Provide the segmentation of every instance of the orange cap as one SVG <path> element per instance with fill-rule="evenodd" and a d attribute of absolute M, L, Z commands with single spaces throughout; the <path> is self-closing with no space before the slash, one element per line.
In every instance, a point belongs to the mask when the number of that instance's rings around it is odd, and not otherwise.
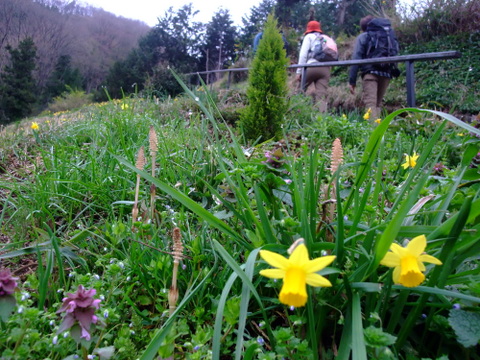
<path fill-rule="evenodd" d="M 305 35 L 312 32 L 322 32 L 320 22 L 316 21 L 311 21 L 307 23 L 307 25 L 306 30 L 304 34 Z"/>

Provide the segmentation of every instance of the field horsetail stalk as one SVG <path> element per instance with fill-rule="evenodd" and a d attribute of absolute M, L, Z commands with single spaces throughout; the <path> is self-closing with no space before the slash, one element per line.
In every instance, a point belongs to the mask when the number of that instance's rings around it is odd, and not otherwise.
<path fill-rule="evenodd" d="M 332 176 L 332 180 L 330 185 L 326 184 L 323 189 L 324 199 L 322 203 L 322 219 L 317 227 L 317 232 L 319 232 L 321 228 L 322 224 L 331 224 L 334 220 L 336 208 L 337 199 L 336 198 L 336 190 L 335 175 L 343 161 L 343 150 L 340 138 L 336 138 L 332 144 L 330 172 Z M 328 226 L 326 233 L 326 240 L 333 243 L 333 234 L 332 230 Z"/>
<path fill-rule="evenodd" d="M 153 125 L 150 125 L 149 136 L 149 146 L 152 164 L 151 175 L 155 178 L 156 162 L 156 155 L 158 151 L 158 142 L 156 133 Z M 156 188 L 155 184 L 151 184 L 150 189 L 150 219 L 153 221 L 155 214 L 155 206 Z"/>
<path fill-rule="evenodd" d="M 133 222 L 137 221 L 138 217 L 138 199 L 139 195 L 140 179 L 140 174 L 137 174 L 137 179 L 136 183 L 135 196 L 134 204 L 132 212 L 132 216 Z M 142 170 L 144 169 L 145 163 L 146 162 L 144 154 L 144 147 L 142 146 L 139 150 L 137 157 L 136 166 L 137 169 Z"/>

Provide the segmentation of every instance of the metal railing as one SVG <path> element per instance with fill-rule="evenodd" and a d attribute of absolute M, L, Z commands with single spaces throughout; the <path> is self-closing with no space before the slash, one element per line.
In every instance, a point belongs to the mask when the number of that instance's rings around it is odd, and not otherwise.
<path fill-rule="evenodd" d="M 407 97 L 407 105 L 410 107 L 415 107 L 416 98 L 415 97 L 415 84 L 414 63 L 418 61 L 441 60 L 459 58 L 461 57 L 461 53 L 456 51 L 447 51 L 441 52 L 405 55 L 381 58 L 356 60 L 347 60 L 327 62 L 310 64 L 292 65 L 287 68 L 292 69 L 303 68 L 303 74 L 310 67 L 320 67 L 343 66 L 359 65 L 383 63 L 398 63 L 402 62 L 406 63 L 406 75 Z M 220 73 L 227 72 L 228 76 L 227 89 L 231 86 L 232 74 L 236 72 L 249 71 L 249 68 L 236 68 L 234 69 L 225 69 L 190 73 L 185 75 L 200 75 L 212 73 Z M 302 90 L 305 86 L 305 76 L 302 76 Z"/>

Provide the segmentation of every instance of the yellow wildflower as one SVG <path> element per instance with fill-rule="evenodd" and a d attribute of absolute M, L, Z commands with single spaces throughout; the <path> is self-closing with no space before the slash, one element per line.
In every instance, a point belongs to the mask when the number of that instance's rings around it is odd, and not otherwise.
<path fill-rule="evenodd" d="M 382 118 L 377 118 L 374 122 L 378 124 L 380 124 L 382 120 L 380 119 Z"/>
<path fill-rule="evenodd" d="M 260 256 L 275 269 L 267 269 L 259 271 L 261 275 L 269 278 L 278 279 L 283 278 L 283 284 L 279 297 L 280 302 L 287 305 L 297 307 L 301 307 L 305 305 L 307 301 L 307 297 L 306 285 L 317 287 L 328 287 L 332 286 L 329 280 L 316 273 L 334 261 L 335 256 L 326 256 L 310 260 L 306 246 L 302 243 L 295 248 L 288 259 L 276 253 L 265 250 L 260 250 Z"/>
<path fill-rule="evenodd" d="M 343 114 L 342 117 L 345 121 L 347 119 L 347 115 L 345 114 Z"/>
<path fill-rule="evenodd" d="M 407 154 L 405 154 L 406 158 L 406 160 L 404 164 L 402 164 L 402 166 L 405 170 L 406 169 L 410 167 L 413 168 L 415 167 L 417 163 L 417 158 L 418 160 L 419 156 L 415 151 L 412 156 L 410 156 Z"/>
<path fill-rule="evenodd" d="M 406 287 L 415 287 L 419 285 L 425 280 L 425 275 L 422 273 L 426 270 L 424 262 L 430 263 L 438 265 L 442 265 L 441 261 L 431 255 L 423 254 L 427 244 L 425 235 L 420 235 L 411 240 L 405 248 L 395 243 L 391 245 L 390 250 L 381 261 L 380 264 L 385 266 L 394 268 L 393 275 L 393 280 L 395 284 L 400 284 Z"/>
<path fill-rule="evenodd" d="M 368 109 L 364 115 L 363 118 L 365 120 L 369 120 L 371 115 L 371 108 L 368 108 Z"/>
<path fill-rule="evenodd" d="M 127 110 L 129 107 L 129 105 L 124 103 L 125 104 L 121 104 L 121 109 L 123 110 Z"/>
<path fill-rule="evenodd" d="M 39 126 L 37 122 L 32 122 L 31 127 L 32 130 L 37 130 L 35 131 L 39 130 Z"/>

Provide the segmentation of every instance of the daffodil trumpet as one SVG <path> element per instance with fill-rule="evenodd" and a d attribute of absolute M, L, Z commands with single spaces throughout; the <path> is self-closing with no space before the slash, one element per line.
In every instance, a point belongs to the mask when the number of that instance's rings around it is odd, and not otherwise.
<path fill-rule="evenodd" d="M 414 238 L 408 243 L 406 247 L 403 247 L 395 243 L 392 244 L 389 251 L 380 262 L 381 265 L 394 268 L 393 273 L 393 282 L 396 284 L 400 284 L 406 287 L 415 287 L 420 285 L 425 279 L 424 273 L 426 270 L 424 263 L 431 263 L 437 265 L 442 265 L 442 262 L 436 258 L 430 255 L 424 253 L 427 243 L 426 238 L 423 234 Z"/>
<path fill-rule="evenodd" d="M 334 262 L 335 256 L 327 256 L 316 258 L 310 261 L 307 247 L 301 242 L 293 251 L 288 259 L 281 255 L 267 250 L 260 250 L 260 257 L 275 268 L 273 269 L 260 270 L 260 275 L 270 278 L 277 279 L 283 279 L 283 284 L 279 295 L 279 299 L 282 304 L 295 307 L 304 307 L 308 298 L 306 285 L 317 287 L 331 287 L 332 285 L 329 280 L 318 274 L 317 272 Z"/>

